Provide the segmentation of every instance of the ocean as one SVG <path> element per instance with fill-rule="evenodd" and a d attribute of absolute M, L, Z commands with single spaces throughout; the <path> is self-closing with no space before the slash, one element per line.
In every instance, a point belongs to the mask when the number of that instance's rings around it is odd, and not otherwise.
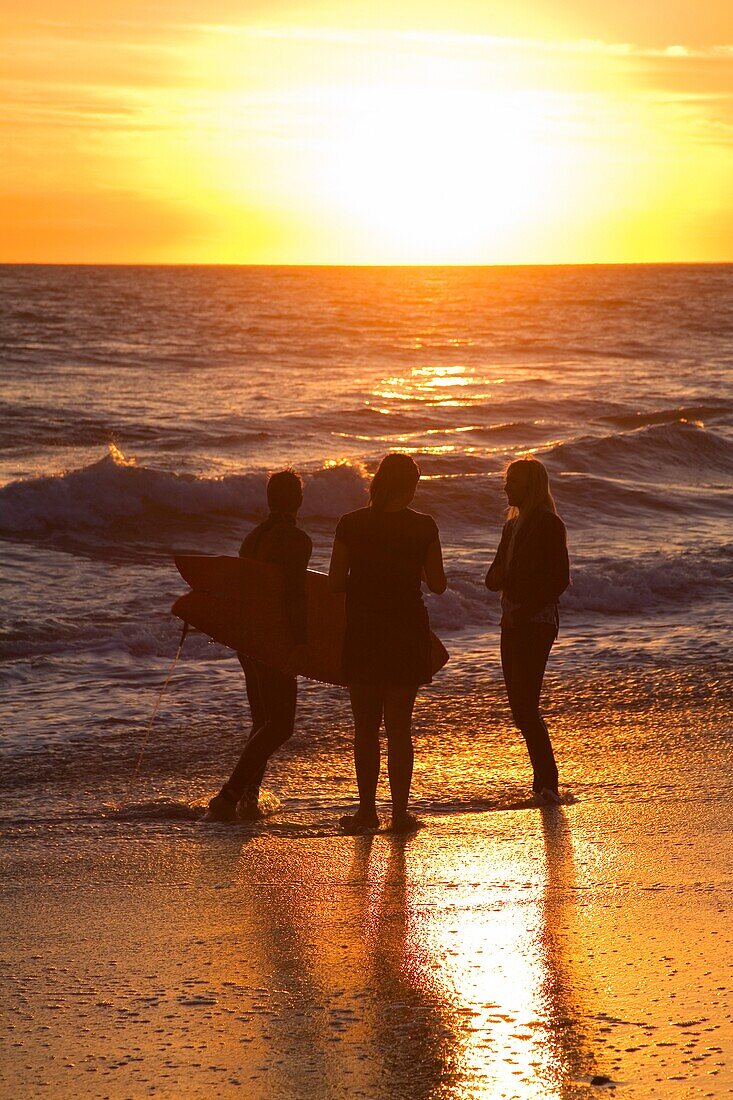
<path fill-rule="evenodd" d="M 561 633 L 548 665 L 545 706 L 567 799 L 576 801 L 723 800 L 730 797 L 733 532 L 733 265 L 528 268 L 0 267 L 0 531 L 4 592 L 0 666 L 3 773 L 0 819 L 21 837 L 50 828 L 86 836 L 105 831 L 190 829 L 198 824 L 200 805 L 227 775 L 248 727 L 243 678 L 233 654 L 199 635 L 189 636 L 160 706 L 129 801 L 121 808 L 158 693 L 176 652 L 180 631 L 169 606 L 186 589 L 171 560 L 174 550 L 235 555 L 245 533 L 264 517 L 267 472 L 292 465 L 306 481 L 301 523 L 314 539 L 313 568 L 326 569 L 337 518 L 364 503 L 369 477 L 385 452 L 408 451 L 423 469 L 414 506 L 436 517 L 449 576 L 446 595 L 426 597 L 432 623 L 452 658 L 417 702 L 414 809 L 424 818 L 526 805 L 531 776 L 505 703 L 498 658 L 498 603 L 482 584 L 504 522 L 503 469 L 513 457 L 531 450 L 546 463 L 569 538 L 573 584 L 561 600 Z M 250 828 L 318 836 L 354 798 L 349 707 L 344 691 L 302 681 L 298 733 L 269 769 L 266 785 L 283 801 L 277 813 Z"/>

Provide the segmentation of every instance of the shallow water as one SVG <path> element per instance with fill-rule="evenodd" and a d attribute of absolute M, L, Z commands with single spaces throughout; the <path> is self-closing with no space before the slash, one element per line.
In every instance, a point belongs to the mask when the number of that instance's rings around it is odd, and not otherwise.
<path fill-rule="evenodd" d="M 730 710 L 733 441 L 733 267 L 474 269 L 0 268 L 0 335 L 4 384 L 0 433 L 0 537 L 8 600 L 0 637 L 3 745 L 9 761 L 3 816 L 95 814 L 103 801 L 121 798 L 179 637 L 167 610 L 184 587 L 171 564 L 172 549 L 234 554 L 245 531 L 262 517 L 267 470 L 293 462 L 306 480 L 302 522 L 314 536 L 314 567 L 326 568 L 336 518 L 363 501 L 369 474 L 385 450 L 415 452 L 424 471 L 416 506 L 436 515 L 450 575 L 447 594 L 428 598 L 432 624 L 451 651 L 451 663 L 422 698 L 417 719 L 420 758 L 415 791 L 424 812 L 477 797 L 503 804 L 526 794 L 526 769 L 504 706 L 497 661 L 498 607 L 481 583 L 503 522 L 502 469 L 507 460 L 530 447 L 547 463 L 571 545 L 573 584 L 562 600 L 562 632 L 548 671 L 546 708 L 560 743 L 563 782 L 590 798 L 599 790 L 640 797 L 689 754 L 715 758 L 730 735 Z M 138 783 L 142 803 L 166 796 L 185 806 L 216 784 L 236 753 L 246 721 L 241 673 L 228 651 L 192 636 L 161 707 Z M 313 809 L 350 800 L 349 716 L 342 693 L 303 684 L 298 736 L 288 751 L 296 765 L 271 768 L 270 786 Z"/>

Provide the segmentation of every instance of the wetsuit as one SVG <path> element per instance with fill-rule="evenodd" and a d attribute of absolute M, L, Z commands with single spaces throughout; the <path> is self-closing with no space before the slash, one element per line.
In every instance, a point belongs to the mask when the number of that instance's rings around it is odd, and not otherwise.
<path fill-rule="evenodd" d="M 252 730 L 234 770 L 220 792 L 229 800 L 236 803 L 243 797 L 255 802 L 269 757 L 291 737 L 294 731 L 297 696 L 297 678 L 271 668 L 242 654 L 238 654 L 245 675 L 248 697 L 252 714 Z M 312 550 L 312 542 L 308 535 L 296 525 L 294 516 L 283 513 L 273 512 L 246 536 L 240 548 L 240 556 L 271 563 L 280 567 L 283 575 L 284 607 L 294 646 L 305 643 L 307 639 L 306 573 Z"/>

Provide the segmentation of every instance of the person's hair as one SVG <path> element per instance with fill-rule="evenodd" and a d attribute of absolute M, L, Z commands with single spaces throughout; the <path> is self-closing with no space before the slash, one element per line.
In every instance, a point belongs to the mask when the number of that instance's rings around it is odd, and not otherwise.
<path fill-rule="evenodd" d="M 401 453 L 390 453 L 383 458 L 372 480 L 369 492 L 371 506 L 377 510 L 383 510 L 395 499 L 414 491 L 422 473 L 417 463 L 408 455 Z"/>
<path fill-rule="evenodd" d="M 513 470 L 520 471 L 527 486 L 527 496 L 522 510 L 528 513 L 538 507 L 544 507 L 557 515 L 557 509 L 551 493 L 548 474 L 546 468 L 543 463 L 532 455 L 528 455 L 510 462 L 505 471 L 506 476 Z M 510 506 L 506 516 L 510 519 L 518 515 L 518 508 Z"/>
<path fill-rule="evenodd" d="M 303 488 L 301 479 L 291 468 L 271 475 L 267 484 L 267 499 L 270 510 L 278 512 L 297 512 L 303 501 Z"/>

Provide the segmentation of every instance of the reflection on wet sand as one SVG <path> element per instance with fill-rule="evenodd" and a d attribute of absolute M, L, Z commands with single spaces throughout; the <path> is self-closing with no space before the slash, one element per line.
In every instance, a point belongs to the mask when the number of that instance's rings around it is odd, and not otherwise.
<path fill-rule="evenodd" d="M 574 918 L 572 845 L 561 811 L 555 811 L 556 823 L 543 816 L 545 868 L 538 862 L 542 841 L 533 827 L 509 846 L 486 837 L 483 845 L 451 846 L 454 866 L 433 867 L 444 882 L 426 881 L 422 889 L 427 916 L 423 929 L 423 944 L 433 956 L 443 994 L 443 1014 L 455 1037 L 452 1061 L 456 1076 L 451 1095 L 478 1097 L 560 1097 L 570 1077 L 586 1071 L 574 1026 L 572 964 L 564 953 L 565 927 Z"/>
<path fill-rule="evenodd" d="M 261 990 L 262 1016 L 255 1006 L 247 1027 L 253 1084 L 284 1097 L 311 1094 L 380 1097 L 488 1097 L 565 1098 L 589 1067 L 569 946 L 576 918 L 576 891 L 572 841 L 562 809 L 522 818 L 527 832 L 512 838 L 431 837 L 427 831 L 412 838 L 355 838 L 323 853 L 323 841 L 315 845 L 255 843 L 240 850 L 240 881 L 248 885 L 240 897 L 239 940 L 255 989 Z"/>
<path fill-rule="evenodd" d="M 90 831 L 82 842 L 55 849 L 46 835 L 8 847 L 2 974 L 12 1035 L 0 1072 L 0 1092 L 26 1096 L 246 1096 L 248 1100 L 434 1098 L 438 1100 L 585 1100 L 590 1074 L 611 1075 L 634 1098 L 728 1094 L 733 1083 L 723 1052 L 730 1046 L 730 1016 L 722 985 L 731 945 L 728 820 L 716 806 L 707 818 L 706 851 L 692 837 L 679 835 L 679 808 L 643 804 L 617 817 L 585 807 L 445 815 L 408 841 L 379 836 L 372 840 L 300 833 L 288 824 L 248 838 L 241 828 L 154 828 L 109 839 Z"/>
<path fill-rule="evenodd" d="M 542 834 L 545 848 L 546 882 L 542 905 L 542 930 L 540 938 L 540 956 L 545 970 L 540 994 L 546 1029 L 546 1044 L 550 1055 L 547 1068 L 552 1075 L 558 1096 L 564 1095 L 564 1085 L 595 1072 L 594 1061 L 582 1022 L 584 1015 L 581 1004 L 581 982 L 577 973 L 578 963 L 571 953 L 571 945 L 578 932 L 578 907 L 577 878 L 570 827 L 563 809 L 559 807 L 544 807 L 541 812 Z"/>
<path fill-rule="evenodd" d="M 282 850 L 264 846 L 255 854 L 251 845 L 242 850 L 241 860 L 248 865 L 256 856 L 258 885 L 241 896 L 240 934 L 254 985 L 262 992 L 263 1014 L 253 1013 L 248 1023 L 249 1058 L 257 1068 L 250 1078 L 253 1086 L 283 1097 L 349 1095 L 375 1098 L 408 1095 L 418 1098 L 430 1096 L 441 1082 L 446 1083 L 455 1038 L 444 1021 L 442 996 L 433 983 L 433 959 L 426 951 L 411 906 L 404 837 L 375 842 L 366 837 L 350 840 L 351 854 L 341 849 L 341 882 L 325 881 L 319 874 L 318 851 L 303 851 L 297 871 Z M 252 886 L 252 866 L 243 869 L 242 880 Z M 235 957 L 225 963 L 236 969 Z"/>
<path fill-rule="evenodd" d="M 421 915 L 415 904 L 414 884 L 408 875 L 407 864 L 410 840 L 406 838 L 389 838 L 386 864 L 383 868 L 372 839 L 363 838 L 356 842 L 352 867 L 353 879 L 362 890 L 364 974 L 372 991 L 371 1001 L 373 1022 L 370 1045 L 381 1072 L 381 1094 L 429 1097 L 441 1083 L 445 1085 L 451 1074 L 452 1051 L 455 1039 L 440 989 L 435 980 L 433 959 L 421 934 Z"/>
<path fill-rule="evenodd" d="M 247 1083 L 247 1095 L 255 1100 L 267 1097 L 295 1097 L 313 1094 L 314 1082 L 329 1080 L 333 1055 L 328 1043 L 328 1021 L 324 1018 L 323 992 L 313 960 L 320 954 L 312 890 L 307 878 L 301 883 L 294 875 L 293 858 L 284 858 L 280 847 L 255 843 L 222 848 L 220 855 L 228 876 L 238 885 L 234 894 L 224 893 L 207 934 L 216 934 L 219 926 L 226 930 L 226 942 L 219 941 L 218 967 L 221 985 L 241 994 L 241 1009 L 231 1030 L 241 1045 L 242 1081 Z M 297 848 L 289 847 L 288 856 L 296 856 Z"/>

